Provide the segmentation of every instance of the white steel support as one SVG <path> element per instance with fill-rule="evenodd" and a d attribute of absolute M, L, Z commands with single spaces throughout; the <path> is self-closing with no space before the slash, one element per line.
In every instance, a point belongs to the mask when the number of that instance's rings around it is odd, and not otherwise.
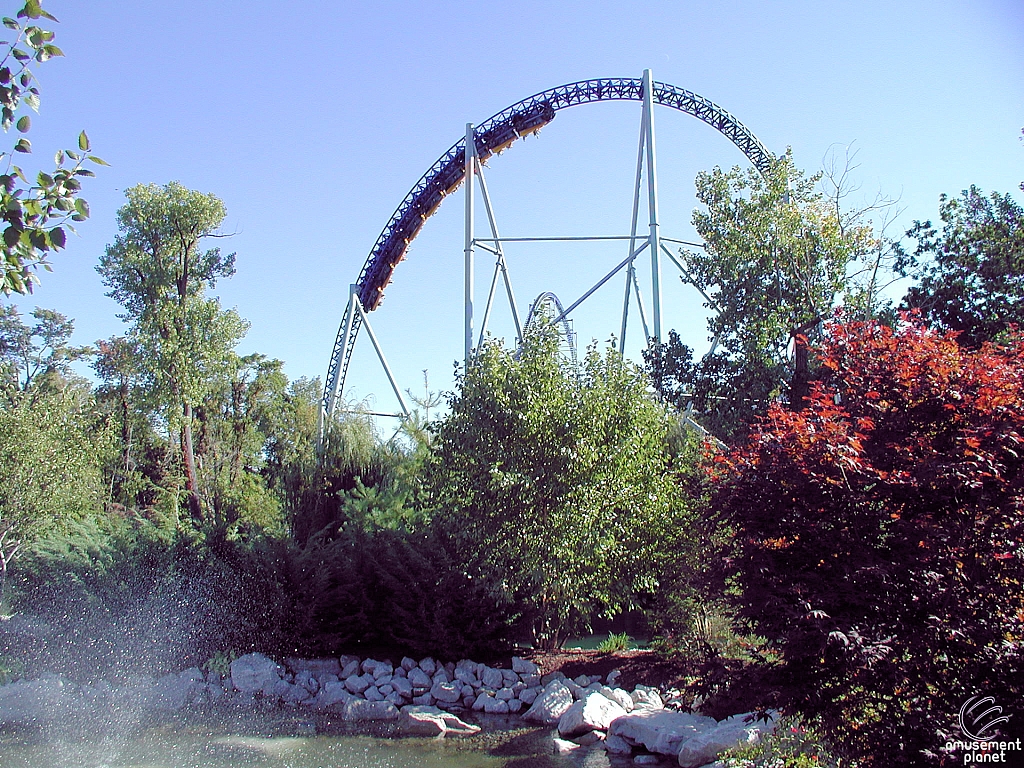
<path fill-rule="evenodd" d="M 643 75 L 643 99 L 649 207 L 649 244 L 652 262 L 653 339 L 661 342 L 661 255 L 657 194 L 656 158 L 654 133 L 653 96 L 653 79 L 651 69 L 646 69 Z"/>
<path fill-rule="evenodd" d="M 523 337 L 522 327 L 503 249 L 486 183 L 483 168 L 478 165 L 477 169 L 484 206 L 495 247 L 493 251 L 496 257 L 495 271 L 491 283 L 483 320 L 480 327 L 479 344 L 483 343 L 494 298 L 499 272 L 503 280 L 517 334 L 517 345 L 522 343 Z"/>
<path fill-rule="evenodd" d="M 361 304 L 357 296 L 353 293 L 353 297 L 355 309 L 358 313 L 376 352 L 379 360 L 390 383 L 404 415 L 407 418 L 411 415 L 400 388 L 387 362 L 382 349 L 373 331 L 366 313 Z"/>
<path fill-rule="evenodd" d="M 472 355 L 474 338 L 473 315 L 474 287 L 474 180 L 477 164 L 474 130 L 473 123 L 468 123 L 466 127 L 465 152 L 465 235 L 464 258 L 464 296 L 465 326 L 464 330 L 465 364 L 467 371 Z"/>
<path fill-rule="evenodd" d="M 356 311 L 355 307 L 358 302 L 358 284 L 350 284 L 349 295 L 343 319 L 341 349 L 348 350 L 353 332 L 354 322 Z M 331 421 L 334 416 L 340 396 L 341 377 L 337 375 L 335 383 L 335 391 L 331 393 L 329 410 L 326 415 L 327 421 Z M 318 431 L 322 436 L 324 426 L 321 422 Z M 321 421 L 324 415 L 321 408 Z"/>
<path fill-rule="evenodd" d="M 630 235 L 629 253 L 633 254 L 636 249 L 636 238 L 638 223 L 646 132 L 646 111 L 644 111 L 641 123 L 638 150 Z M 625 350 L 630 294 L 632 290 L 632 285 L 635 281 L 635 263 L 631 261 L 627 271 L 620 336 L 620 351 L 624 356 Z"/>

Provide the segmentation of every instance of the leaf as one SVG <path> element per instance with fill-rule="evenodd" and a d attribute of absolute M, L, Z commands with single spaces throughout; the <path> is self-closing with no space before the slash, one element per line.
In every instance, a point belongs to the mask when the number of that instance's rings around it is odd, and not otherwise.
<path fill-rule="evenodd" d="M 20 30 L 20 24 L 16 20 L 9 17 L 3 17 L 2 21 L 3 25 L 10 29 L 18 31 Z"/>
<path fill-rule="evenodd" d="M 98 165 L 105 166 L 109 167 L 111 165 L 105 161 L 97 156 L 89 155 L 86 159 Z"/>
<path fill-rule="evenodd" d="M 80 198 L 75 201 L 75 209 L 79 215 L 84 218 L 88 218 L 90 212 L 88 204 L 86 200 Z"/>
<path fill-rule="evenodd" d="M 62 249 L 65 247 L 66 241 L 66 235 L 64 231 L 61 227 L 57 227 L 50 231 L 50 239 L 55 248 Z"/>
<path fill-rule="evenodd" d="M 18 121 L 16 126 L 18 131 L 22 133 L 26 133 L 30 130 L 31 126 L 31 118 L 27 115 L 21 117 Z"/>
<path fill-rule="evenodd" d="M 54 162 L 58 167 L 63 165 L 65 157 L 63 150 L 58 150 L 55 154 Z"/>
<path fill-rule="evenodd" d="M 84 129 L 80 134 L 78 140 L 78 145 L 81 150 L 85 151 L 89 151 L 90 145 L 88 137 Z"/>
<path fill-rule="evenodd" d="M 12 225 L 4 231 L 3 237 L 4 241 L 8 248 L 12 248 L 19 242 L 21 234 L 21 229 Z"/>
<path fill-rule="evenodd" d="M 16 152 L 28 153 L 32 153 L 31 144 L 29 140 L 25 138 L 19 139 L 14 148 Z"/>
<path fill-rule="evenodd" d="M 15 48 L 11 52 L 15 59 L 21 62 L 25 62 L 30 60 L 31 56 L 21 49 Z"/>

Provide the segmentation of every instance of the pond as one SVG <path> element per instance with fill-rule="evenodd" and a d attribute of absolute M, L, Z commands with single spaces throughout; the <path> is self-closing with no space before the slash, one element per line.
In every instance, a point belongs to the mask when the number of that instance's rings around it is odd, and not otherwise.
<path fill-rule="evenodd" d="M 386 728 L 373 735 L 356 732 L 342 725 L 256 713 L 204 720 L 173 719 L 139 726 L 119 735 L 116 716 L 108 723 L 40 731 L 0 731 L 0 764 L 5 768 L 236 768 L 243 766 L 274 768 L 609 768 L 610 763 L 603 749 L 579 750 L 567 756 L 552 755 L 551 729 L 524 727 L 512 719 L 498 718 L 483 723 L 485 731 L 473 737 L 440 739 L 388 737 Z"/>

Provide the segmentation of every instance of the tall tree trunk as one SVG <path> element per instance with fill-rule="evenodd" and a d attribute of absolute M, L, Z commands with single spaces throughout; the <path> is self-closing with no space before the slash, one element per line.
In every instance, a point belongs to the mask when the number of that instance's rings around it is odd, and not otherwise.
<path fill-rule="evenodd" d="M 193 414 L 191 404 L 184 402 L 183 407 L 182 452 L 185 471 L 186 489 L 188 496 L 188 507 L 194 523 L 201 524 L 204 520 L 201 502 L 199 494 L 192 434 L 192 426 Z"/>

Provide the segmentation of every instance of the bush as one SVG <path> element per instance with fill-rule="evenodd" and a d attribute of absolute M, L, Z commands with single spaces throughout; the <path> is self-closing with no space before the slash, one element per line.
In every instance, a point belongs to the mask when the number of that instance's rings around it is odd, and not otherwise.
<path fill-rule="evenodd" d="M 966 351 L 952 335 L 942 336 L 909 322 L 895 330 L 875 323 L 834 324 L 818 356 L 824 373 L 800 411 L 774 405 L 745 446 L 722 460 L 725 474 L 713 501 L 724 529 L 735 533 L 734 545 L 724 553 L 727 572 L 738 591 L 736 610 L 781 653 L 782 663 L 770 670 L 774 692 L 764 703 L 803 713 L 846 755 L 869 765 L 939 765 L 945 740 L 957 737 L 956 715 L 964 701 L 977 694 L 992 696 L 1012 717 L 1011 726 L 1024 721 L 1021 639 L 1024 635 L 1024 387 L 1024 337 L 1017 335 L 1005 345 Z"/>

